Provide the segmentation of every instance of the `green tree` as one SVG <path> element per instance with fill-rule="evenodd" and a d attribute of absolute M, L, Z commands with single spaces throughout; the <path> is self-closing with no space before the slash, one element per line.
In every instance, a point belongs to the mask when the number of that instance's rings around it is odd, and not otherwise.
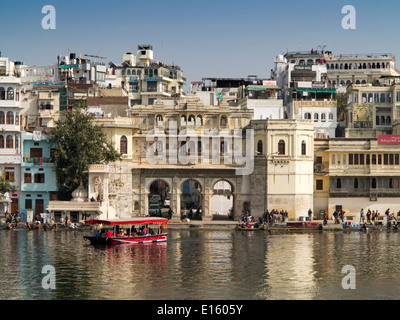
<path fill-rule="evenodd" d="M 338 121 L 344 121 L 346 120 L 347 110 L 346 112 L 348 97 L 349 96 L 345 93 L 337 93 L 337 117 Z"/>
<path fill-rule="evenodd" d="M 11 193 L 16 192 L 17 188 L 13 185 L 12 186 L 12 182 L 5 180 L 6 179 L 2 176 L 0 176 L 0 200 L 4 199 L 4 194 L 8 192 L 9 193 Z"/>
<path fill-rule="evenodd" d="M 87 172 L 91 164 L 102 163 L 107 163 L 121 159 L 121 156 L 107 139 L 107 137 L 101 126 L 93 125 L 93 114 L 87 112 L 86 105 L 82 104 L 70 110 L 62 112 L 60 120 L 56 121 L 56 125 L 50 132 L 50 141 L 55 149 L 53 155 L 59 188 L 59 199 L 66 199 L 68 194 L 79 186 L 81 180 L 86 186 L 88 177 Z"/>

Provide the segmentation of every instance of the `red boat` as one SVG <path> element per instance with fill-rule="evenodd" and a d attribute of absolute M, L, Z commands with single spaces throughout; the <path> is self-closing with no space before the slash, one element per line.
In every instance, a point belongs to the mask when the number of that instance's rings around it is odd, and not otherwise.
<path fill-rule="evenodd" d="M 93 245 L 111 245 L 129 243 L 141 243 L 162 242 L 167 241 L 167 236 L 166 229 L 168 222 L 168 218 L 152 217 L 136 217 L 138 218 L 126 219 L 96 220 L 89 220 L 85 221 L 85 224 L 92 225 L 99 225 L 100 233 L 97 229 L 94 235 L 88 236 L 84 236 L 85 239 L 90 241 Z"/>

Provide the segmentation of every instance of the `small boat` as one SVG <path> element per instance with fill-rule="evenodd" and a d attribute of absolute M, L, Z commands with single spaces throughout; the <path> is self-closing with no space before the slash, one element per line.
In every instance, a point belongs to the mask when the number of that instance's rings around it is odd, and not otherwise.
<path fill-rule="evenodd" d="M 152 217 L 136 217 L 138 218 L 126 219 L 96 220 L 89 220 L 85 221 L 85 224 L 90 225 L 98 225 L 102 230 L 101 234 L 96 230 L 97 234 L 89 236 L 84 236 L 84 239 L 89 240 L 92 245 L 110 245 L 131 243 L 142 243 L 163 242 L 167 241 L 167 235 L 166 230 L 168 222 L 168 218 Z"/>

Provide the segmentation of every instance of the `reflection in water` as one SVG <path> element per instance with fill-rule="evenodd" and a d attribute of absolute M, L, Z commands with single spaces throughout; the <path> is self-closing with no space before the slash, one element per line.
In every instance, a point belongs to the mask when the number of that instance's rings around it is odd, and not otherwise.
<path fill-rule="evenodd" d="M 194 230 L 170 230 L 168 243 L 134 245 L 130 244 L 108 247 L 94 247 L 83 239 L 83 231 L 18 231 L 0 230 L 0 299 L 114 299 L 191 300 L 213 299 L 217 300 L 258 299 L 399 299 L 397 270 L 399 258 L 400 233 L 326 233 L 322 232 L 272 235 L 264 232 L 212 231 Z M 44 290 L 40 284 L 44 275 L 40 272 L 45 265 L 53 265 L 56 271 L 56 290 Z M 340 284 L 344 275 L 340 272 L 345 265 L 352 265 L 356 271 L 356 290 L 344 290 Z"/>

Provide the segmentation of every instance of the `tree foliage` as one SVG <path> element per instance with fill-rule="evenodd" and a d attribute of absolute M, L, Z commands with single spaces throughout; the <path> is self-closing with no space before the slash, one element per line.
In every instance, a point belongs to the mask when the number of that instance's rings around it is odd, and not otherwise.
<path fill-rule="evenodd" d="M 8 192 L 9 193 L 11 193 L 16 192 L 17 188 L 10 182 L 5 180 L 3 176 L 0 176 L 0 200 L 4 199 L 4 194 Z"/>
<path fill-rule="evenodd" d="M 61 115 L 60 120 L 56 121 L 56 127 L 50 131 L 50 141 L 54 147 L 54 160 L 58 183 L 59 183 L 59 190 L 73 190 L 77 188 L 81 181 L 87 186 L 87 172 L 91 164 L 106 163 L 118 160 L 121 158 L 119 153 L 107 139 L 107 137 L 101 126 L 93 125 L 93 115 L 87 112 L 86 106 L 82 104 L 68 111 L 64 111 Z"/>
<path fill-rule="evenodd" d="M 349 96 L 345 93 L 337 93 L 337 117 L 338 121 L 342 121 L 346 120 L 347 110 L 346 112 L 348 97 Z"/>

